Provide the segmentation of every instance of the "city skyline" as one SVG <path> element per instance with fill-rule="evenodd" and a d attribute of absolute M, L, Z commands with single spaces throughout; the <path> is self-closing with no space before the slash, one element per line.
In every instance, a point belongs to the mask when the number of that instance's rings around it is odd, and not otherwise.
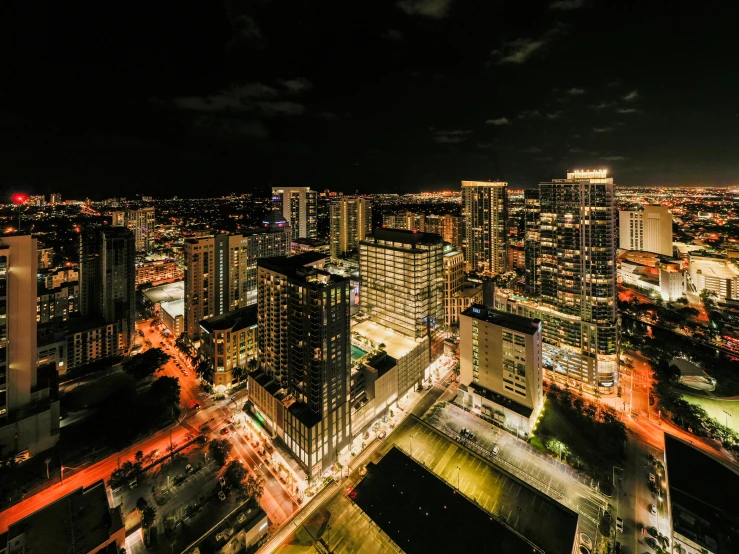
<path fill-rule="evenodd" d="M 0 552 L 275 554 L 481 552 L 492 554 L 734 554 L 739 540 L 739 507 L 730 491 L 739 490 L 739 173 L 734 61 L 739 39 L 732 26 L 739 6 L 673 1 L 539 0 L 399 0 L 370 4 L 258 0 L 80 6 L 43 0 L 13 0 L 4 12 L 0 109 L 0 542 Z"/>

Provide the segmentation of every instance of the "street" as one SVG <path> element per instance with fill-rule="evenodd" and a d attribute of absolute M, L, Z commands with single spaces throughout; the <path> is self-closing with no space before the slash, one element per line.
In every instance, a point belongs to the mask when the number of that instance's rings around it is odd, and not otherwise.
<path fill-rule="evenodd" d="M 223 438 L 219 432 L 227 425 L 231 431 L 227 437 L 234 446 L 233 453 L 252 471 L 265 479 L 263 496 L 261 502 L 271 521 L 280 524 L 296 510 L 297 504 L 281 482 L 267 466 L 262 460 L 237 429 L 227 422 L 234 419 L 234 413 L 241 413 L 246 391 L 240 391 L 230 398 L 216 401 L 201 390 L 200 383 L 185 357 L 173 346 L 173 339 L 164 339 L 158 329 L 149 328 L 149 321 L 137 322 L 137 329 L 141 329 L 154 348 L 159 346 L 172 357 L 158 374 L 178 377 L 181 385 L 180 418 L 178 422 L 167 427 L 125 449 L 91 465 L 64 469 L 64 481 L 56 483 L 0 513 L 0 533 L 6 531 L 10 525 L 79 488 L 89 486 L 102 479 L 107 482 L 114 470 L 127 460 L 133 461 L 136 452 L 141 451 L 145 454 L 158 450 L 160 458 L 167 453 L 171 442 L 176 447 L 186 442 L 188 436 L 195 436 L 201 433 L 202 426 L 207 424 L 210 428 L 208 438 Z M 199 404 L 199 408 L 194 408 L 193 404 Z"/>

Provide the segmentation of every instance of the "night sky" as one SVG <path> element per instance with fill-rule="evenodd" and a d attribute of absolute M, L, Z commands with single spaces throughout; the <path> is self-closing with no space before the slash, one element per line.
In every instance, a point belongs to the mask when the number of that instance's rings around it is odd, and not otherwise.
<path fill-rule="evenodd" d="M 609 166 L 618 183 L 628 185 L 736 184 L 739 167 L 739 39 L 736 2 L 553 0 L 548 2 L 476 0 L 314 1 L 180 0 L 112 3 L 9 0 L 0 10 L 2 76 L 0 80 L 0 189 L 39 193 L 62 192 L 66 197 L 211 196 L 234 192 L 265 192 L 270 185 L 300 185 L 352 192 L 398 192 L 458 188 L 461 179 L 501 179 L 516 187 L 529 187 L 579 166 Z"/>

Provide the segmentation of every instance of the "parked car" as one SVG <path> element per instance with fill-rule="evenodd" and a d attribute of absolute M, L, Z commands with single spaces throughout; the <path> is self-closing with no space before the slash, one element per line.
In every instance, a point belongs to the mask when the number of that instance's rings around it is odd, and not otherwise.
<path fill-rule="evenodd" d="M 653 473 L 649 473 L 649 480 L 651 483 L 655 483 L 656 479 L 654 474 Z"/>
<path fill-rule="evenodd" d="M 494 456 L 497 456 L 500 450 L 499 446 L 495 446 L 492 452 L 493 457 Z"/>
<path fill-rule="evenodd" d="M 220 501 L 225 501 L 226 497 L 225 493 L 223 491 L 219 491 L 218 493 L 218 497 Z"/>
<path fill-rule="evenodd" d="M 190 473 L 191 472 L 193 471 L 193 468 L 191 464 L 187 464 L 185 468 L 186 472 Z"/>
<path fill-rule="evenodd" d="M 227 427 L 224 427 L 220 432 L 221 435 L 228 435 L 230 431 L 229 430 Z"/>
<path fill-rule="evenodd" d="M 379 433 L 378 438 L 380 440 L 384 439 L 386 436 L 386 430 L 385 432 L 384 430 Z"/>
<path fill-rule="evenodd" d="M 219 482 L 221 486 L 225 486 L 226 482 L 224 477 L 222 476 L 220 477 L 219 478 Z"/>
<path fill-rule="evenodd" d="M 656 515 L 657 513 L 657 508 L 655 504 L 650 504 L 650 513 Z"/>

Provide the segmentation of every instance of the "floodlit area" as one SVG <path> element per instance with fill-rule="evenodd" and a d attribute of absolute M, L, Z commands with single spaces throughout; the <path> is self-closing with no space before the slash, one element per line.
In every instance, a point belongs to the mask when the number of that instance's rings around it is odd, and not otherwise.
<path fill-rule="evenodd" d="M 352 325 L 352 332 L 357 333 L 370 341 L 376 346 L 382 344 L 386 345 L 384 349 L 390 356 L 397 359 L 401 358 L 416 347 L 416 341 L 409 337 L 371 321 L 368 320 Z"/>
<path fill-rule="evenodd" d="M 492 516 L 500 533 L 519 534 L 548 553 L 572 553 L 578 526 L 576 513 L 483 459 L 471 451 L 413 416 L 400 423 L 395 432 L 372 453 L 368 459 L 351 463 L 351 470 L 359 469 L 320 505 L 299 525 L 272 551 L 289 554 L 295 553 L 330 552 L 338 554 L 353 553 L 399 552 L 403 537 L 415 536 L 422 545 L 420 522 L 427 522 L 428 526 L 441 525 L 452 541 L 457 537 L 460 550 L 465 542 L 461 535 L 470 532 L 460 526 L 446 525 L 441 521 L 446 517 L 444 498 L 460 495 L 463 499 L 454 501 L 467 511 L 489 521 Z M 414 479 L 384 479 L 385 486 L 410 487 L 408 493 L 428 516 L 420 518 L 397 518 L 397 506 L 387 505 L 393 501 L 369 494 L 373 472 L 396 471 L 398 465 L 408 464 Z M 433 494 L 419 483 L 426 479 L 443 493 Z M 488 552 L 507 552 L 490 542 Z M 388 454 L 391 458 L 386 465 L 383 460 Z M 402 550 L 414 551 L 406 544 Z M 453 506 L 448 500 L 446 511 Z M 406 460 L 411 451 L 413 460 Z"/>

